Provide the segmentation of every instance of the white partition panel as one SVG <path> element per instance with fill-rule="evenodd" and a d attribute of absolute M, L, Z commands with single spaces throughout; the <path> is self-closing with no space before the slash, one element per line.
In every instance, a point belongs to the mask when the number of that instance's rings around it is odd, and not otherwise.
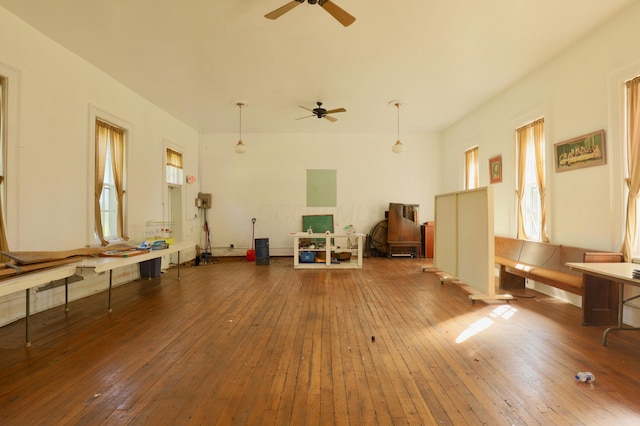
<path fill-rule="evenodd" d="M 490 299 L 512 299 L 510 295 L 495 295 L 494 260 L 494 236 L 493 187 L 483 187 L 478 189 L 438 195 L 435 198 L 435 233 L 434 266 L 440 270 L 475 289 L 479 293 L 468 296 L 473 300 L 485 298 Z"/>
<path fill-rule="evenodd" d="M 457 245 L 457 196 L 455 193 L 436 195 L 435 201 L 434 258 L 434 266 L 443 271 L 453 276 L 457 276 L 458 272 Z"/>

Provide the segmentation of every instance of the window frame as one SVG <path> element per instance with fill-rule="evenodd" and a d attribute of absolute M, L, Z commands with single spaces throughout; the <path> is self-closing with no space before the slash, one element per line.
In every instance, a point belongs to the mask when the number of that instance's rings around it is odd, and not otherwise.
<path fill-rule="evenodd" d="M 626 230 L 626 204 L 628 196 L 628 190 L 625 179 L 628 177 L 627 162 L 626 133 L 626 82 L 640 75 L 640 61 L 636 61 L 625 66 L 612 73 L 608 77 L 608 95 L 609 115 L 607 140 L 614 141 L 624 141 L 618 144 L 607 144 L 607 161 L 611 166 L 611 195 L 612 205 L 618 206 L 620 213 L 612 216 L 609 225 L 610 243 L 613 250 L 622 250 L 621 246 L 624 241 Z M 632 257 L 640 257 L 640 232 L 632 249 Z"/>
<path fill-rule="evenodd" d="M 629 156 L 628 142 L 629 134 L 628 130 L 629 126 L 628 95 L 628 91 L 626 85 L 627 81 L 630 81 L 640 77 L 640 70 L 634 75 L 623 82 L 622 106 L 622 138 L 621 149 L 622 165 L 621 170 L 622 176 L 625 182 L 629 179 L 629 168 L 628 164 Z M 635 239 L 630 242 L 631 258 L 636 258 L 640 257 L 640 196 L 636 200 L 636 232 Z M 622 202 L 622 209 L 623 215 L 622 219 L 623 225 L 626 228 L 627 205 L 629 192 L 629 187 L 625 184 L 624 186 Z"/>
<path fill-rule="evenodd" d="M 174 186 L 183 186 L 184 180 L 184 157 L 182 152 L 177 149 L 170 147 L 165 147 L 164 155 L 165 161 L 165 183 Z M 179 161 L 173 161 L 169 158 L 172 156 L 177 160 L 179 157 Z"/>
<path fill-rule="evenodd" d="M 547 139 L 547 126 L 543 116 L 534 119 L 526 121 L 515 129 L 515 144 L 516 162 L 515 166 L 516 188 L 516 194 L 519 192 L 519 180 L 521 171 L 520 162 L 520 149 L 519 132 L 524 129 L 527 134 L 527 142 L 524 162 L 525 170 L 525 181 L 523 187 L 523 202 L 524 206 L 522 218 L 522 228 L 520 228 L 518 217 L 520 214 L 520 198 L 516 196 L 516 221 L 517 237 L 533 241 L 549 242 L 546 229 L 548 221 L 543 222 L 543 217 L 545 217 L 546 204 L 542 198 L 547 196 L 540 193 L 540 184 L 537 179 L 537 172 L 534 141 L 534 124 L 541 120 L 543 127 L 541 145 L 541 155 L 543 171 L 542 175 L 545 181 L 545 186 L 547 186 L 547 173 L 548 167 L 546 143 Z M 532 207 L 539 212 L 535 216 L 537 223 L 531 225 Z M 535 236 L 530 232 L 532 227 L 536 229 Z M 534 170 L 528 170 L 531 166 Z M 535 203 L 534 207 L 531 203 Z"/>
<path fill-rule="evenodd" d="M 465 165 L 464 188 L 466 190 L 475 189 L 479 187 L 479 146 L 477 145 L 467 149 L 464 153 L 465 161 Z M 471 161 L 472 163 L 473 170 L 471 170 L 470 165 Z M 473 173 L 473 175 L 470 180 L 470 173 Z"/>
<path fill-rule="evenodd" d="M 87 198 L 88 206 L 87 210 L 88 214 L 87 245 L 92 246 L 101 245 L 101 241 L 97 237 L 96 232 L 95 209 L 95 187 L 94 183 L 95 171 L 95 163 L 96 149 L 95 145 L 96 137 L 96 120 L 100 120 L 107 123 L 124 130 L 124 146 L 123 185 L 125 194 L 128 194 L 128 172 L 131 159 L 132 146 L 134 139 L 134 126 L 129 122 L 97 107 L 91 104 L 89 108 L 88 161 L 88 183 L 87 187 L 88 191 Z M 109 239 L 108 243 L 115 243 L 124 241 L 129 234 L 129 208 L 128 195 L 125 195 L 125 200 L 123 210 L 123 228 L 124 236 L 119 236 L 115 239 Z"/>
<path fill-rule="evenodd" d="M 18 179 L 11 178 L 15 176 L 13 167 L 17 162 L 19 147 L 19 110 L 21 91 L 21 75 L 20 71 L 0 62 L 0 74 L 4 79 L 4 101 L 5 105 L 3 129 L 2 164 L 2 174 L 6 177 L 0 188 L 2 198 L 2 210 L 5 226 L 5 231 L 8 243 L 10 247 L 16 244 L 20 227 L 20 215 L 18 209 Z"/>

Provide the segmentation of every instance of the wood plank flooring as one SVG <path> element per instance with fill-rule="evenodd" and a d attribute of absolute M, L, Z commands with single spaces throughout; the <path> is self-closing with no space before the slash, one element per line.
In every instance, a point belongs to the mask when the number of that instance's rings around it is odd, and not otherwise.
<path fill-rule="evenodd" d="M 67 314 L 61 306 L 32 316 L 32 347 L 24 348 L 24 320 L 0 328 L 0 425 L 536 425 L 640 425 L 640 333 L 613 332 L 606 348 L 599 344 L 604 327 L 582 327 L 580 309 L 538 293 L 504 304 L 471 303 L 460 286 L 450 283 L 441 285 L 436 274 L 420 271 L 425 260 L 366 258 L 363 270 L 293 270 L 291 258 L 272 258 L 270 266 L 263 266 L 237 259 L 181 269 L 182 280 L 177 281 L 175 267 L 159 278 L 139 280 L 113 289 L 113 312 L 108 313 L 106 292 L 73 302 Z M 576 371 L 592 371 L 597 380 L 589 385 L 574 380 Z"/>

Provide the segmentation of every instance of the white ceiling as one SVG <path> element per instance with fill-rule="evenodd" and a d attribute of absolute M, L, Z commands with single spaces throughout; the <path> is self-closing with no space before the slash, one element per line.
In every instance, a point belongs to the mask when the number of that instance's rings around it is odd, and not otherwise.
<path fill-rule="evenodd" d="M 0 0 L 0 5 L 200 132 L 238 132 L 238 109 L 232 101 L 243 100 L 250 104 L 243 112 L 243 133 L 302 132 L 396 132 L 396 110 L 387 103 L 398 98 L 408 103 L 401 110 L 401 132 L 436 132 L 445 128 L 556 55 L 637 0 L 405 0 L 399 1 L 333 0 L 357 19 L 350 27 L 344 27 L 318 5 L 301 4 L 275 21 L 263 17 L 290 0 L 40 0 Z M 309 114 L 298 106 L 315 107 L 316 100 L 322 100 L 326 108 L 346 107 L 347 113 L 336 114 L 337 123 L 312 118 L 295 120 Z"/>

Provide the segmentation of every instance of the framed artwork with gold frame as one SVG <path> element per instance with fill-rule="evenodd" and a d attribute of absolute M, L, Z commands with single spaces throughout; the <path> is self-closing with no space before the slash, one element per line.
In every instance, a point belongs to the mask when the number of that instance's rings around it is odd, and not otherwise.
<path fill-rule="evenodd" d="M 489 164 L 490 182 L 491 184 L 498 183 L 502 182 L 502 160 L 501 155 L 499 155 L 489 159 Z"/>
<path fill-rule="evenodd" d="M 561 172 L 587 167 L 602 165 L 606 164 L 606 155 L 605 134 L 604 130 L 599 130 L 594 132 L 565 141 L 554 144 L 555 166 L 555 172 Z"/>

